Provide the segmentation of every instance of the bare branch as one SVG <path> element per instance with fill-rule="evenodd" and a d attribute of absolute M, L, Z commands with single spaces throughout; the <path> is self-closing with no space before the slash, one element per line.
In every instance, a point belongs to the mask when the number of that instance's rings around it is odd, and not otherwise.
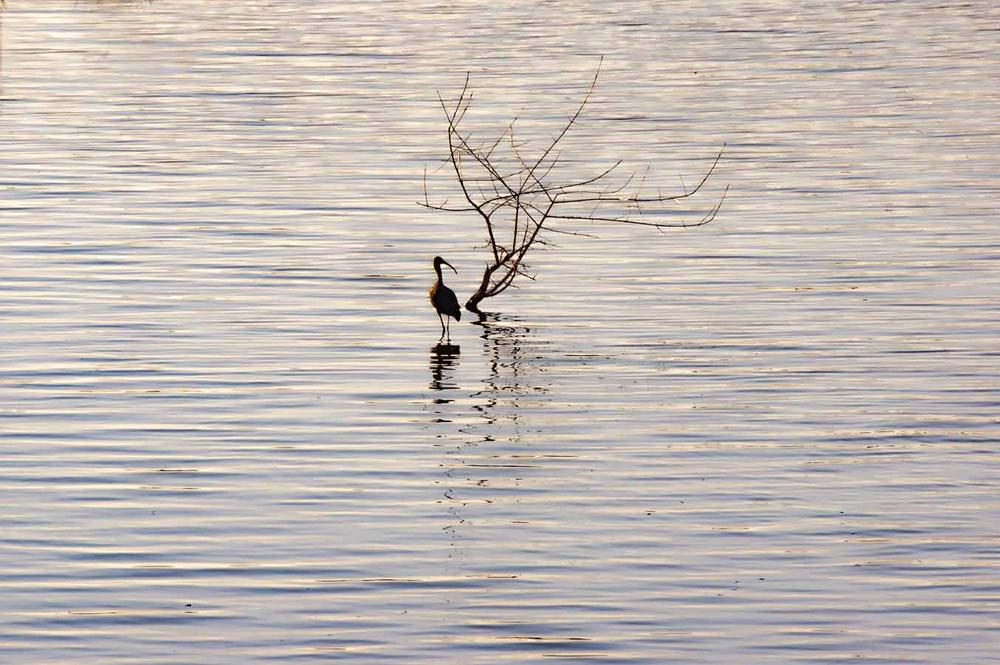
<path fill-rule="evenodd" d="M 533 159 L 526 156 L 527 143 L 518 141 L 515 135 L 516 116 L 500 134 L 486 142 L 479 143 L 461 126 L 472 103 L 471 75 L 467 73 L 457 98 L 447 103 L 438 92 L 438 100 L 447 121 L 448 159 L 467 205 L 449 205 L 447 198 L 441 203 L 432 203 L 428 193 L 426 168 L 424 174 L 422 207 L 446 212 L 477 213 L 486 225 L 491 261 L 486 264 L 479 287 L 466 304 L 467 309 L 478 313 L 478 303 L 514 287 L 516 278 L 534 280 L 538 276 L 527 271 L 524 259 L 533 247 L 552 246 L 542 231 L 572 236 L 596 237 L 589 233 L 550 226 L 551 221 L 625 224 L 649 227 L 659 230 L 702 226 L 714 220 L 728 194 L 728 186 L 717 202 L 696 221 L 659 222 L 646 216 L 645 207 L 654 208 L 697 195 L 715 172 L 725 150 L 724 143 L 707 170 L 692 189 L 681 179 L 681 193 L 642 195 L 650 171 L 647 165 L 633 194 L 625 194 L 636 179 L 635 173 L 613 178 L 623 162 L 619 160 L 591 176 L 560 182 L 557 167 L 563 163 L 559 148 L 563 140 L 577 123 L 594 94 L 603 62 L 602 58 L 584 95 L 573 113 Z M 500 235 L 510 240 L 507 248 L 499 242 Z M 646 219 L 634 219 L 632 214 Z"/>

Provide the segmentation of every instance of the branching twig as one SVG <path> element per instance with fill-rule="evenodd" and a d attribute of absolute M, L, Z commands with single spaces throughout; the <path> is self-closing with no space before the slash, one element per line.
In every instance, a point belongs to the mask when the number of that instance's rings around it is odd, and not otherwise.
<path fill-rule="evenodd" d="M 571 129 L 577 124 L 594 93 L 601 70 L 602 59 L 580 104 L 534 159 L 527 159 L 523 152 L 526 145 L 515 138 L 515 119 L 493 140 L 478 144 L 461 125 L 472 103 L 471 77 L 468 73 L 457 98 L 450 104 L 439 93 L 438 100 L 447 121 L 448 156 L 445 161 L 451 166 L 466 204 L 432 203 L 428 194 L 426 168 L 424 172 L 424 198 L 420 205 L 429 209 L 451 212 L 476 212 L 485 223 L 490 260 L 486 265 L 479 286 L 466 303 L 466 308 L 477 313 L 480 301 L 500 294 L 510 287 L 516 287 L 515 278 L 535 279 L 536 275 L 528 272 L 523 259 L 533 246 L 551 246 L 543 234 L 548 232 L 573 236 L 595 237 L 585 232 L 550 227 L 554 221 L 627 224 L 663 229 L 703 226 L 714 220 L 726 198 L 727 186 L 714 206 L 693 222 L 658 222 L 644 215 L 644 208 L 660 206 L 697 195 L 715 172 L 725 150 L 725 143 L 695 187 L 689 189 L 681 180 L 681 193 L 642 195 L 648 174 L 648 166 L 633 194 L 625 194 L 636 178 L 631 173 L 616 185 L 610 180 L 622 164 L 621 160 L 587 178 L 559 182 L 556 175 L 562 162 L 558 148 Z M 624 213 L 601 212 L 609 208 L 625 209 Z M 505 156 L 504 145 L 509 151 L 509 157 Z M 633 214 L 645 219 L 634 219 Z"/>

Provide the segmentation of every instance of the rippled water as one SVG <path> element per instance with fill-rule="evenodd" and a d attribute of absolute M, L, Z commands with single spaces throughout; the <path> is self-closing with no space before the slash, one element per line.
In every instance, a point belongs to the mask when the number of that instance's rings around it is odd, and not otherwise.
<path fill-rule="evenodd" d="M 989 663 L 998 650 L 998 255 L 1000 14 L 992 3 L 497 3 L 324 3 L 301 0 L 108 2 L 8 0 L 0 18 L 0 397 L 0 662 L 162 664 L 343 661 L 362 663 Z M 460 269 L 447 283 L 466 296 L 478 280 L 483 232 L 474 219 L 420 209 L 425 166 L 431 192 L 448 194 L 444 129 L 435 94 L 454 95 L 468 69 L 477 94 L 471 120 L 490 130 L 519 115 L 530 134 L 550 135 L 583 93 L 601 54 L 605 61 L 595 97 L 569 150 L 582 173 L 621 158 L 666 191 L 698 178 L 724 140 L 728 151 L 703 198 L 682 211 L 700 213 L 731 185 L 724 211 L 709 227 L 658 234 L 632 228 L 587 227 L 600 239 L 569 237 L 534 258 L 539 280 L 484 305 L 496 313 L 452 326 L 452 346 L 437 346 L 438 323 L 425 298 L 435 253 Z"/>

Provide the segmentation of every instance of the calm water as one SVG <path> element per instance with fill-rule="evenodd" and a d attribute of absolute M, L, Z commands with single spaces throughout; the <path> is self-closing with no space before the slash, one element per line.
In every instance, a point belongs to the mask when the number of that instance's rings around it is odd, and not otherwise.
<path fill-rule="evenodd" d="M 293 0 L 113 2 L 9 0 L 3 14 L 0 77 L 0 662 L 188 665 L 275 662 L 427 663 L 990 663 L 1000 648 L 998 442 L 1000 297 L 999 12 L 994 3 L 654 3 L 376 3 Z M 479 279 L 483 230 L 474 219 L 420 209 L 424 167 L 433 194 L 455 194 L 441 163 L 446 141 L 435 91 L 454 95 L 469 69 L 477 95 L 470 121 L 487 133 L 518 114 L 528 136 L 547 137 L 578 101 L 601 54 L 605 65 L 594 100 L 566 154 L 583 174 L 622 158 L 666 192 L 698 178 L 723 140 L 730 146 L 710 189 L 671 220 L 709 208 L 728 183 L 730 198 L 712 226 L 662 234 L 634 228 L 585 227 L 600 238 L 559 237 L 561 248 L 535 255 L 539 280 L 486 304 L 488 318 L 452 325 L 454 347 L 437 347 L 438 321 L 425 299 L 434 254 L 445 255 L 461 272 L 447 281 L 464 297 Z"/>

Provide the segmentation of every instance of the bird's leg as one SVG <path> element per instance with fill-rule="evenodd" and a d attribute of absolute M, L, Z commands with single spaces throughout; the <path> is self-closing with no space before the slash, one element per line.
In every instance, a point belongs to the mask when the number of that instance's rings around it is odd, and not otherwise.
<path fill-rule="evenodd" d="M 450 318 L 446 316 L 446 325 L 447 343 L 451 344 L 450 343 Z"/>
<path fill-rule="evenodd" d="M 444 320 L 440 312 L 439 313 L 438 312 L 440 324 L 441 322 L 442 331 L 441 338 L 440 336 L 439 341 L 445 337 L 446 332 L 446 328 L 444 322 Z"/>

